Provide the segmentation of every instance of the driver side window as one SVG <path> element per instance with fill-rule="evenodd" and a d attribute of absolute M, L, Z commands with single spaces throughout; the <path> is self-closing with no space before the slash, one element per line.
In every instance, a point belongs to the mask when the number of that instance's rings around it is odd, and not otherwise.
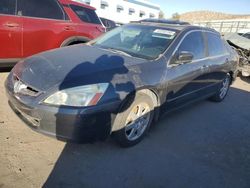
<path fill-rule="evenodd" d="M 187 35 L 181 43 L 177 51 L 179 53 L 184 51 L 189 52 L 193 54 L 193 60 L 196 60 L 201 59 L 205 57 L 205 46 L 203 36 L 201 31 L 194 31 L 196 32 L 191 32 L 191 33 Z"/>

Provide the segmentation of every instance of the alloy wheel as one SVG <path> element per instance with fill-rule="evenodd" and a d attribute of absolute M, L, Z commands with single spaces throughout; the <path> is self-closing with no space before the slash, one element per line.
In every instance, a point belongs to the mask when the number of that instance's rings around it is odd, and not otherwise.
<path fill-rule="evenodd" d="M 138 139 L 144 132 L 149 124 L 150 120 L 150 108 L 148 104 L 146 103 L 139 103 L 133 107 L 127 118 L 126 123 L 125 130 L 125 134 L 128 140 L 132 141 Z"/>
<path fill-rule="evenodd" d="M 222 86 L 220 90 L 220 97 L 221 99 L 225 97 L 228 91 L 230 83 L 230 81 L 229 77 L 226 77 L 222 83 Z"/>

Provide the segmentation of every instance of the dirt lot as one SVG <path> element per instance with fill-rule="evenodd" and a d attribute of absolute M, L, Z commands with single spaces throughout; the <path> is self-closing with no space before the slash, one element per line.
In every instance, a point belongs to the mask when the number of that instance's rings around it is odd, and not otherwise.
<path fill-rule="evenodd" d="M 225 101 L 219 104 L 203 101 L 192 105 L 168 115 L 153 127 L 143 142 L 133 148 L 123 149 L 116 146 L 111 139 L 103 143 L 99 143 L 80 145 L 60 142 L 34 132 L 25 126 L 23 122 L 16 117 L 7 104 L 3 86 L 7 73 L 0 73 L 0 187 L 79 187 L 83 188 L 88 187 L 187 187 L 206 187 L 217 188 L 229 187 L 236 188 L 250 187 L 250 81 L 238 79 L 232 87 L 228 96 Z"/>

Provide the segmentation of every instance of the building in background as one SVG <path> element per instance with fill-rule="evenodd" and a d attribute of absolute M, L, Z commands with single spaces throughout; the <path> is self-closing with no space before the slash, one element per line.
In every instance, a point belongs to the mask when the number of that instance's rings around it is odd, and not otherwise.
<path fill-rule="evenodd" d="M 158 18 L 159 16 L 160 10 L 160 6 L 157 5 L 149 2 L 145 0 L 74 0 L 76 1 L 88 4 L 96 8 L 96 11 L 99 17 L 103 17 L 108 19 L 113 20 L 118 23 L 127 23 L 131 21 L 136 21 L 147 18 Z"/>

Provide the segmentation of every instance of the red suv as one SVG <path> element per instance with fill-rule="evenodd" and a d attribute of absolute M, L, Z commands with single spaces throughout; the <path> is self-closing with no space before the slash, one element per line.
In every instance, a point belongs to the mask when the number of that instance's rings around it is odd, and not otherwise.
<path fill-rule="evenodd" d="M 96 14 L 94 8 L 87 5 L 68 0 L 0 0 L 0 39 L 1 43 L 0 48 L 0 67 L 12 66 L 19 60 L 28 56 L 47 50 L 79 43 L 86 42 L 102 34 L 105 30 L 99 18 Z"/>

